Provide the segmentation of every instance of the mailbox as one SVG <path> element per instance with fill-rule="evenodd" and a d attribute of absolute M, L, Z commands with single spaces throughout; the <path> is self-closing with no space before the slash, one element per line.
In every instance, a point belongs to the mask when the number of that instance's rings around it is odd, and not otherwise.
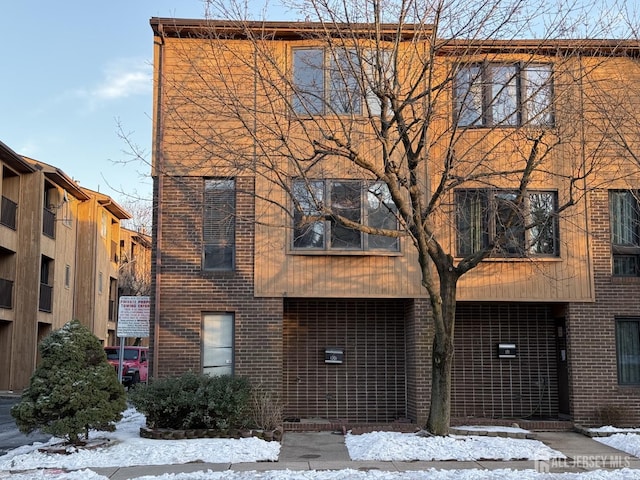
<path fill-rule="evenodd" d="M 325 350 L 325 363 L 332 364 L 342 364 L 344 359 L 344 351 L 342 348 L 334 347 L 326 347 Z"/>
<path fill-rule="evenodd" d="M 512 343 L 500 343 L 497 348 L 498 352 L 498 358 L 516 358 L 517 350 L 516 345 Z"/>

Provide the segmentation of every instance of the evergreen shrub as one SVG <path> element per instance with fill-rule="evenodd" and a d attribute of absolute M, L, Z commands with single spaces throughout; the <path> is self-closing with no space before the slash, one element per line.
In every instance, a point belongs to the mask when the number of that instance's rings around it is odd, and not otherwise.
<path fill-rule="evenodd" d="M 116 371 L 108 362 L 103 348 L 99 339 L 77 320 L 73 320 L 44 338 L 39 346 L 41 360 L 30 380 L 30 384 L 23 392 L 20 401 L 12 407 L 11 412 L 21 432 L 28 433 L 37 430 L 64 438 L 69 442 L 75 444 L 81 443 L 81 438 L 88 439 L 89 429 L 114 431 L 116 422 L 120 420 L 126 407 L 126 396 L 123 385 L 119 384 Z"/>
<path fill-rule="evenodd" d="M 130 401 L 135 408 L 146 416 L 147 426 L 151 428 L 186 429 L 213 429 L 224 432 L 245 427 L 249 421 L 249 409 L 251 390 L 248 380 L 240 377 L 226 376 L 212 376 L 188 372 L 179 376 L 156 379 L 145 385 L 138 385 L 136 389 L 130 393 Z"/>

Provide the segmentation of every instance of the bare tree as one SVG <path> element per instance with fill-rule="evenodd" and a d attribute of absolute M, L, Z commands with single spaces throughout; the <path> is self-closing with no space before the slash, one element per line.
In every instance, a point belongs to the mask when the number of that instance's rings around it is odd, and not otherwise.
<path fill-rule="evenodd" d="M 592 87 L 609 60 L 638 54 L 637 44 L 593 39 L 607 37 L 609 24 L 599 21 L 602 31 L 590 30 L 584 20 L 594 13 L 567 2 L 537 2 L 521 0 L 486 0 L 471 3 L 465 0 L 304 0 L 294 6 L 306 21 L 282 25 L 248 20 L 246 5 L 224 0 L 209 0 L 206 7 L 211 19 L 183 35 L 198 37 L 185 44 L 183 55 L 165 60 L 181 65 L 163 77 L 163 117 L 168 119 L 163 139 L 175 147 L 185 164 L 174 158 L 170 171 L 157 162 L 156 175 L 196 172 L 204 176 L 254 174 L 263 187 L 256 189 L 257 222 L 290 229 L 294 245 L 310 247 L 330 240 L 349 248 L 353 232 L 363 233 L 382 250 L 397 250 L 400 240 L 415 251 L 422 284 L 431 305 L 430 319 L 434 326 L 430 412 L 426 428 L 437 436 L 448 433 L 450 419 L 451 372 L 457 293 L 460 279 L 492 256 L 532 259 L 557 256 L 561 248 L 559 230 L 580 222 L 571 217 L 584 209 L 584 197 L 607 169 L 607 179 L 621 171 L 611 171 L 611 131 L 621 134 L 617 142 L 623 145 L 629 131 L 619 127 L 625 119 L 611 114 L 611 91 L 598 96 Z M 363 221 L 361 205 L 348 203 L 359 198 L 363 187 L 368 204 L 367 221 Z M 283 38 L 300 39 L 299 49 L 285 50 L 277 41 Z M 629 143 L 615 158 L 626 158 L 638 148 Z M 334 182 L 328 191 L 326 179 L 347 177 L 360 183 Z M 330 223 L 333 237 L 326 239 L 318 226 Z M 281 215 L 266 215 L 275 207 Z M 614 95 L 623 103 L 622 89 Z M 597 121 L 595 110 L 605 112 Z"/>

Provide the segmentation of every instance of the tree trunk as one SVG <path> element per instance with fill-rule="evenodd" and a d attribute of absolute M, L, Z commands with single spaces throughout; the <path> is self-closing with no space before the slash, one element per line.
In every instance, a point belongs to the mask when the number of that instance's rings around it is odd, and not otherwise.
<path fill-rule="evenodd" d="M 435 435 L 443 436 L 449 434 L 451 402 L 451 374 L 453 362 L 454 346 L 454 335 L 457 281 L 458 277 L 454 272 L 450 274 L 440 275 L 440 304 L 433 305 L 434 300 L 432 299 L 433 312 L 435 329 L 434 333 L 432 359 L 432 373 L 430 410 L 426 427 L 428 431 Z"/>
<path fill-rule="evenodd" d="M 430 409 L 427 424 L 427 430 L 435 435 L 447 435 L 449 432 L 450 421 L 451 395 L 451 372 L 453 360 L 453 337 L 446 334 L 435 334 L 433 344 L 432 367 L 431 398 Z"/>

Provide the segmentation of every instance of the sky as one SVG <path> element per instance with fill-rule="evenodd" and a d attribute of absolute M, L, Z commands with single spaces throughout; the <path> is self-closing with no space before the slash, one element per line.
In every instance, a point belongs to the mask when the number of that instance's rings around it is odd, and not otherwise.
<path fill-rule="evenodd" d="M 139 437 L 140 428 L 146 424 L 145 416 L 133 409 L 127 409 L 114 432 L 90 432 L 90 440 L 98 445 L 102 439 L 109 440 L 96 448 L 68 450 L 68 454 L 47 454 L 38 449 L 61 443 L 60 439 L 53 438 L 48 442 L 21 446 L 0 457 L 0 477 L 15 480 L 53 479 L 60 480 L 109 480 L 104 476 L 92 471 L 90 467 L 119 467 L 151 465 L 214 463 L 273 462 L 278 460 L 281 447 L 280 442 L 267 442 L 254 437 L 237 439 L 217 438 L 173 440 L 152 440 Z M 613 455 L 596 455 L 590 450 L 591 455 L 575 455 L 575 460 L 596 470 L 584 473 L 540 473 L 533 469 L 520 470 L 510 469 L 508 464 L 502 469 L 488 471 L 477 468 L 455 468 L 455 462 L 448 465 L 454 468 L 422 470 L 409 468 L 405 471 L 393 471 L 395 465 L 390 465 L 389 472 L 376 468 L 357 467 L 367 464 L 354 464 L 354 468 L 330 472 L 318 470 L 229 471 L 206 471 L 207 466 L 203 464 L 200 472 L 140 476 L 138 480 L 351 480 L 530 480 L 623 480 L 640 479 L 640 470 L 621 468 L 610 471 L 596 469 L 606 461 L 613 462 L 622 467 L 632 464 L 629 460 L 640 455 L 640 436 L 637 429 L 618 429 L 602 426 L 613 435 L 594 439 L 619 450 Z M 349 459 L 359 461 L 402 461 L 406 462 L 439 460 L 472 461 L 523 459 L 538 460 L 533 464 L 542 467 L 566 467 L 569 461 L 565 455 L 537 440 L 473 435 L 463 436 L 431 437 L 395 432 L 373 432 L 360 435 L 346 434 L 344 440 Z M 483 430 L 529 432 L 521 429 L 484 426 Z M 6 478 L 2 472 L 14 471 Z"/>
<path fill-rule="evenodd" d="M 150 167 L 141 162 L 125 165 L 117 162 L 131 160 L 131 150 L 119 134 L 119 129 L 151 159 L 152 74 L 153 36 L 149 21 L 153 17 L 204 18 L 203 0 L 112 0 L 105 2 L 86 0 L 2 0 L 0 7 L 0 16 L 3 20 L 0 32 L 0 140 L 19 154 L 39 160 L 59 168 L 82 186 L 111 196 L 121 203 L 133 196 L 151 197 Z"/>
<path fill-rule="evenodd" d="M 0 18 L 4 19 L 0 33 L 0 57 L 2 61 L 0 80 L 0 140 L 18 153 L 58 167 L 84 187 L 109 195 L 119 202 L 138 197 L 151 198 L 150 167 L 142 162 L 121 163 L 131 159 L 131 149 L 119 134 L 119 130 L 144 153 L 147 161 L 151 160 L 152 70 L 152 53 L 153 37 L 149 22 L 150 17 L 202 18 L 205 14 L 203 0 L 111 0 L 107 2 L 84 0 L 3 0 L 0 6 Z M 293 15 L 284 8 L 280 8 L 272 2 L 265 15 L 269 20 L 292 20 Z M 263 10 L 256 7 L 256 17 L 260 18 Z M 601 0 L 594 3 L 606 3 L 615 0 Z"/>

